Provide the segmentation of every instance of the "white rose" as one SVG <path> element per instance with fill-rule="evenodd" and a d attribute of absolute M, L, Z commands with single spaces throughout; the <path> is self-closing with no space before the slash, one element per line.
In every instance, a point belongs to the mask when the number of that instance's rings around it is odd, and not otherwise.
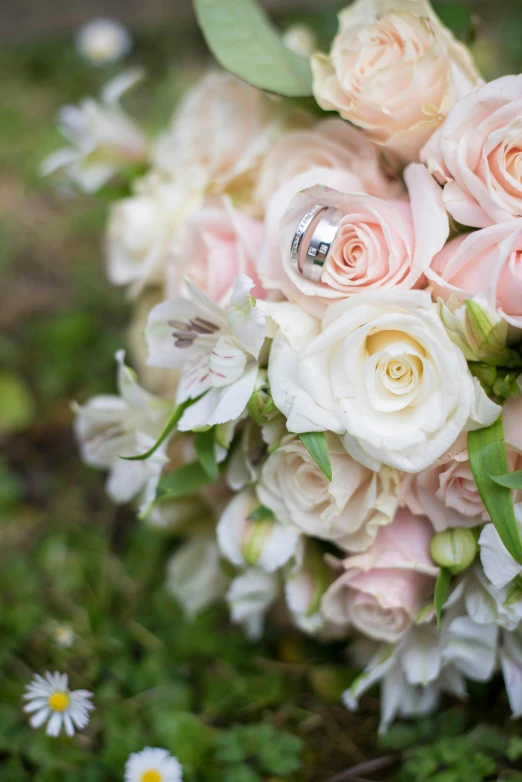
<path fill-rule="evenodd" d="M 428 293 L 421 291 L 364 293 L 329 306 L 323 319 L 321 333 L 299 351 L 295 351 L 281 332 L 274 341 L 270 357 L 269 378 L 274 402 L 287 418 L 287 428 L 294 433 L 328 430 L 339 434 L 347 451 L 358 461 L 371 469 L 387 464 L 407 472 L 418 472 L 431 464 L 446 451 L 464 429 L 488 425 L 498 418 L 501 409 L 486 397 L 478 382 L 472 378 L 463 355 L 446 333 Z"/>
<path fill-rule="evenodd" d="M 228 580 L 221 568 L 218 547 L 213 537 L 207 536 L 197 536 L 182 544 L 169 561 L 167 568 L 167 589 L 181 605 L 188 616 L 193 617 L 212 604 L 221 599 L 224 595 L 228 584 Z"/>
<path fill-rule="evenodd" d="M 332 469 L 332 481 L 328 480 L 311 457 L 307 449 L 297 437 L 287 436 L 279 447 L 268 458 L 263 467 L 257 493 L 262 503 L 271 509 L 280 522 L 292 525 L 307 535 L 331 541 L 345 550 L 363 551 L 372 543 L 379 528 L 392 521 L 397 507 L 397 480 L 393 470 L 385 468 L 379 473 L 370 470 L 357 462 L 348 455 L 339 440 L 333 436 L 327 438 Z"/>
<path fill-rule="evenodd" d="M 279 128 L 277 105 L 270 101 L 264 93 L 229 74 L 220 72 L 209 72 L 186 94 L 174 115 L 170 130 L 160 138 L 155 151 L 155 163 L 158 168 L 181 179 L 190 190 L 220 193 L 249 179 L 272 141 Z"/>
<path fill-rule="evenodd" d="M 111 209 L 108 228 L 107 245 L 107 263 L 108 277 L 113 284 L 130 286 L 131 294 L 136 295 L 141 292 L 144 286 L 162 282 L 164 276 L 170 245 L 185 217 L 191 213 L 201 202 L 198 196 L 188 196 L 186 192 L 173 182 L 161 179 L 156 173 L 142 179 L 137 183 L 134 195 L 116 202 Z"/>

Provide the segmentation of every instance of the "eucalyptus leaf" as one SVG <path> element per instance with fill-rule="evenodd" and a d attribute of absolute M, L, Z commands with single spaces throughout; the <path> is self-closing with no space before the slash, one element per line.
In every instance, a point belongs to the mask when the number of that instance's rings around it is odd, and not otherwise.
<path fill-rule="evenodd" d="M 285 46 L 281 37 L 259 4 L 253 0 L 194 0 L 194 7 L 198 22 L 209 47 L 220 64 L 226 69 L 245 81 L 259 88 L 290 97 L 310 96 L 312 92 L 312 72 L 308 60 L 292 51 Z"/>
<path fill-rule="evenodd" d="M 157 488 L 157 499 L 164 500 L 176 499 L 193 493 L 209 482 L 209 476 L 202 464 L 198 461 L 181 467 L 162 477 Z"/>
<path fill-rule="evenodd" d="M 154 453 L 167 438 L 177 425 L 186 409 L 199 400 L 202 396 L 201 394 L 198 398 L 187 400 L 176 407 L 173 413 L 160 436 L 154 445 L 145 453 L 134 456 L 124 456 L 120 455 L 120 458 L 129 461 L 138 461 L 147 459 Z"/>
<path fill-rule="evenodd" d="M 508 467 L 501 415 L 496 422 L 488 427 L 473 431 L 468 433 L 468 451 L 471 469 L 481 498 L 491 519 L 500 537 L 506 548 L 516 561 L 522 564 L 522 545 L 514 512 L 513 501 L 510 489 L 497 483 L 491 476 L 505 476 L 508 472 Z"/>
<path fill-rule="evenodd" d="M 332 479 L 332 469 L 325 434 L 324 432 L 311 432 L 300 434 L 299 438 L 307 449 L 309 453 L 326 477 L 331 481 Z"/>
<path fill-rule="evenodd" d="M 436 582 L 434 596 L 434 603 L 437 621 L 437 625 L 440 629 L 441 615 L 442 617 L 442 610 L 448 598 L 452 575 L 449 569 L 441 566 Z"/>
<path fill-rule="evenodd" d="M 216 459 L 214 437 L 214 429 L 212 428 L 205 431 L 199 432 L 194 436 L 194 446 L 199 460 L 211 481 L 216 481 L 219 476 L 219 468 Z"/>
<path fill-rule="evenodd" d="M 505 487 L 509 489 L 522 489 L 522 470 L 518 470 L 502 475 L 490 475 L 491 480 L 497 484 L 501 486 Z"/>

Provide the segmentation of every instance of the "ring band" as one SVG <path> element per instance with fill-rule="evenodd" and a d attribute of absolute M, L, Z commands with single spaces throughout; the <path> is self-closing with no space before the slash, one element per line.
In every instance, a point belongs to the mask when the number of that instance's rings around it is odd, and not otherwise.
<path fill-rule="evenodd" d="M 327 207 L 315 228 L 308 247 L 301 272 L 306 278 L 314 282 L 320 281 L 323 268 L 332 244 L 334 240 L 343 214 L 340 210 L 333 207 Z"/>
<path fill-rule="evenodd" d="M 322 211 L 326 211 L 327 207 L 320 205 L 314 205 L 303 217 L 298 225 L 293 238 L 291 246 L 291 264 L 299 270 L 299 257 L 300 249 L 304 236 L 317 214 Z"/>

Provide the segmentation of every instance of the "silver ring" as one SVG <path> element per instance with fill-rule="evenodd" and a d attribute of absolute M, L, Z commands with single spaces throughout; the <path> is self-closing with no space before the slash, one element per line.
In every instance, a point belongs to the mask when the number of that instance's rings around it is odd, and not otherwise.
<path fill-rule="evenodd" d="M 332 244 L 335 238 L 343 214 L 340 210 L 333 207 L 329 207 L 325 211 L 317 225 L 311 238 L 306 254 L 301 272 L 306 278 L 314 282 L 320 281 L 323 268 Z"/>
<path fill-rule="evenodd" d="M 320 211 L 325 210 L 326 212 L 326 207 L 322 205 L 314 205 L 303 217 L 297 227 L 292 240 L 291 249 L 291 261 L 292 265 L 299 269 L 299 253 L 303 238 L 309 227 L 316 216 Z"/>

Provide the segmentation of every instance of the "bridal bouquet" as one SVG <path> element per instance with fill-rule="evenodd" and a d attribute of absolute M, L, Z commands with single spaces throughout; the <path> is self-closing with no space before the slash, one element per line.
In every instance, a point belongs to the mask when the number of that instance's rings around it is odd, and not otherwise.
<path fill-rule="evenodd" d="M 98 396 L 75 408 L 77 436 L 85 463 L 108 471 L 107 492 L 116 503 L 135 501 L 141 518 L 182 538 L 168 565 L 167 586 L 191 617 L 219 599 L 253 639 L 260 637 L 267 612 L 324 641 L 345 639 L 351 656 L 364 670 L 343 696 L 350 710 L 370 686 L 382 682 L 382 729 L 395 718 L 432 710 L 442 692 L 464 698 L 467 680 L 483 682 L 501 672 L 513 714 L 522 714 L 522 320 L 522 76 L 506 76 L 484 84 L 467 49 L 443 25 L 426 0 L 358 0 L 340 13 L 338 31 L 328 51 L 316 51 L 311 29 L 293 28 L 282 38 L 253 0 L 195 0 L 196 14 L 209 45 L 225 71 L 210 71 L 186 94 L 164 133 L 151 141 L 121 107 L 120 98 L 141 75 L 131 70 L 107 85 L 101 98 L 63 109 L 62 128 L 72 145 L 46 161 L 46 171 L 60 171 L 82 191 L 114 193 L 116 182 L 128 192 L 110 205 L 106 246 L 108 281 L 124 288 L 135 303 L 129 369 L 123 351 L 116 354 L 118 394 Z"/>

